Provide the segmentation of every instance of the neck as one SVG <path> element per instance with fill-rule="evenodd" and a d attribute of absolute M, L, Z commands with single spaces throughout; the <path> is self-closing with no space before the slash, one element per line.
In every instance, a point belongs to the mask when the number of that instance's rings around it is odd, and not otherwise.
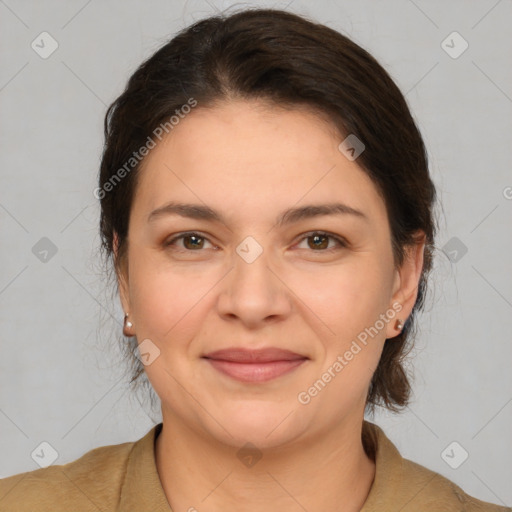
<path fill-rule="evenodd" d="M 238 511 L 243 503 L 245 512 L 266 512 L 297 509 L 352 512 L 359 511 L 366 500 L 375 476 L 375 463 L 365 452 L 361 436 L 362 421 L 343 424 L 338 428 L 315 436 L 315 441 L 295 441 L 286 445 L 260 452 L 261 458 L 252 464 L 248 458 L 244 465 L 237 455 L 239 449 L 199 434 L 180 422 L 178 418 L 164 415 L 164 425 L 155 445 L 156 465 L 162 486 L 173 511 L 192 510 L 208 511 L 223 510 L 227 512 Z"/>

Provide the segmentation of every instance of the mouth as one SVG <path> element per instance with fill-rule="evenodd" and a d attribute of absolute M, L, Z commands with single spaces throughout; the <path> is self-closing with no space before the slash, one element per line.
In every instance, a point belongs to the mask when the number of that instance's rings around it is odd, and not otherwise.
<path fill-rule="evenodd" d="M 236 380 L 244 382 L 265 382 L 271 380 L 289 373 L 297 368 L 310 358 L 287 350 L 272 348 L 252 350 L 234 348 L 216 351 L 203 356 L 216 370 Z"/>

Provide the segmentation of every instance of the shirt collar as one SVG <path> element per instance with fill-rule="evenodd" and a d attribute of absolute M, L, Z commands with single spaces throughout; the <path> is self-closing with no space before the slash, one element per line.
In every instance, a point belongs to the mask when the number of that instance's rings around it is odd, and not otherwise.
<path fill-rule="evenodd" d="M 389 439 L 378 425 L 372 423 L 365 420 L 363 423 L 362 433 L 363 445 L 367 453 L 375 462 L 375 474 L 373 482 L 366 500 L 360 512 L 382 512 L 383 507 L 391 506 L 398 511 L 405 503 L 397 503 L 402 495 L 401 488 L 404 481 L 403 476 L 403 462 L 404 460 L 395 446 Z"/>
<path fill-rule="evenodd" d="M 121 512 L 130 512 L 146 510 L 150 510 L 153 512 L 172 512 L 166 497 L 160 481 L 156 466 L 155 451 L 155 444 L 156 438 L 160 432 L 163 424 L 159 423 L 152 428 L 145 436 L 135 442 L 128 458 L 126 472 L 123 483 L 118 511 Z"/>

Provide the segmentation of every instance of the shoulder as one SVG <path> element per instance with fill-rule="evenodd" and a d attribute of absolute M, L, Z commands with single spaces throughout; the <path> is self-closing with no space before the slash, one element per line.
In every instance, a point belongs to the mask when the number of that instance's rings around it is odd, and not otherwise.
<path fill-rule="evenodd" d="M 0 512 L 50 511 L 54 512 L 74 510 L 89 511 L 106 511 L 115 510 L 119 498 L 128 459 L 135 441 L 120 444 L 105 446 L 93 449 L 74 461 L 61 465 L 54 465 L 0 479 Z"/>
<path fill-rule="evenodd" d="M 368 454 L 375 460 L 376 468 L 374 481 L 362 512 L 381 512 L 398 510 L 405 512 L 512 512 L 512 508 L 482 501 L 467 494 L 464 490 L 449 479 L 438 473 L 408 459 L 402 457 L 396 447 L 386 435 L 380 427 L 375 424 L 365 421 L 363 425 L 363 443 Z"/>
<path fill-rule="evenodd" d="M 411 506 L 403 510 L 419 510 L 413 503 L 421 503 L 421 510 L 435 510 L 440 512 L 444 511 L 485 512 L 512 512 L 512 508 L 482 501 L 468 494 L 459 486 L 452 481 L 442 475 L 408 459 L 403 458 L 403 472 L 406 477 L 403 481 L 406 485 L 416 489 L 416 495 L 411 500 Z"/>

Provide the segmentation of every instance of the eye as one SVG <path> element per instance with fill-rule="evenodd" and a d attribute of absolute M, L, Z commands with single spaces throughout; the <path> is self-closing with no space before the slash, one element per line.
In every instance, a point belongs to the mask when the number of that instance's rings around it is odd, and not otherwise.
<path fill-rule="evenodd" d="M 347 247 L 347 243 L 343 239 L 339 237 L 325 232 L 316 231 L 314 232 L 306 233 L 301 240 L 301 242 L 305 240 L 311 240 L 311 243 L 308 243 L 308 247 L 313 249 L 313 252 L 329 252 L 338 248 L 343 247 Z M 332 247 L 328 249 L 329 239 L 334 240 L 338 247 Z"/>
<path fill-rule="evenodd" d="M 174 246 L 178 240 L 183 240 L 185 251 L 198 251 L 204 247 L 204 241 L 207 241 L 207 238 L 196 232 L 187 232 L 179 235 L 164 243 L 165 247 Z M 183 246 L 180 248 L 183 249 Z"/>
<path fill-rule="evenodd" d="M 329 252 L 338 248 L 347 247 L 347 243 L 340 237 L 325 232 L 317 231 L 307 233 L 302 237 L 301 242 L 305 240 L 311 240 L 311 243 L 308 244 L 309 248 L 313 250 L 313 252 Z M 184 245 L 177 249 L 186 252 L 200 252 L 200 250 L 204 248 L 204 242 L 210 243 L 207 238 L 196 232 L 186 232 L 179 235 L 164 243 L 164 247 L 176 247 L 176 242 L 182 240 Z M 329 248 L 329 239 L 334 241 L 337 245 L 337 246 Z"/>

